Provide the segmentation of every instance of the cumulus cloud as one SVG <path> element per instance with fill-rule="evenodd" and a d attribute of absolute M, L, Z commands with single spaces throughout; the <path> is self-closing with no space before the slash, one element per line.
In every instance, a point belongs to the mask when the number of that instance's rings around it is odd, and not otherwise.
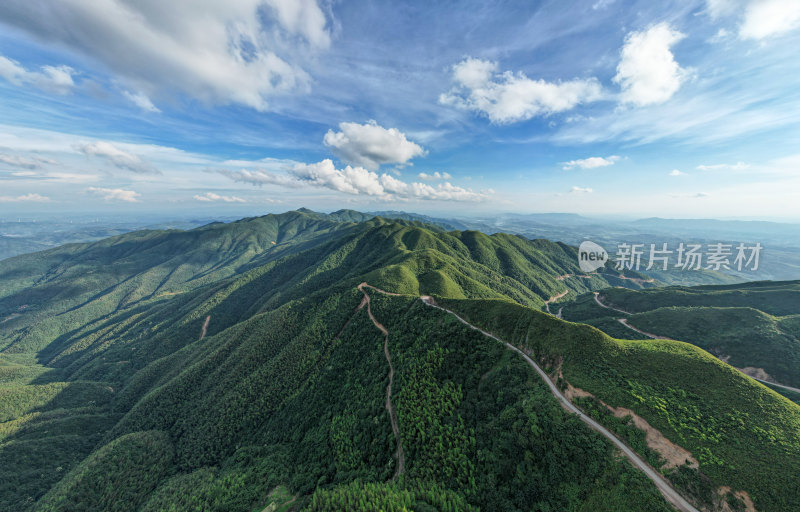
<path fill-rule="evenodd" d="M 106 201 L 138 202 L 137 198 L 141 196 L 141 194 L 131 190 L 90 187 L 86 189 L 90 194 L 101 196 Z"/>
<path fill-rule="evenodd" d="M 446 172 L 441 172 L 436 171 L 430 174 L 421 171 L 418 175 L 418 179 L 421 179 L 427 181 L 444 180 L 448 180 L 452 178 L 450 174 Z"/>
<path fill-rule="evenodd" d="M 748 2 L 743 21 L 740 26 L 739 35 L 744 39 L 762 39 L 783 34 L 800 27 L 800 3 L 796 0 L 762 0 Z"/>
<path fill-rule="evenodd" d="M 161 174 L 161 172 L 150 163 L 131 153 L 121 150 L 116 146 L 108 142 L 102 141 L 98 141 L 79 146 L 78 150 L 88 156 L 94 156 L 105 159 L 119 169 L 127 170 L 135 173 L 146 174 Z"/>
<path fill-rule="evenodd" d="M 330 158 L 314 164 L 298 164 L 291 171 L 298 179 L 306 183 L 350 194 L 376 196 L 387 199 L 391 198 L 466 201 L 479 201 L 488 197 L 487 193 L 477 192 L 453 185 L 449 182 L 441 183 L 435 187 L 420 182 L 406 183 L 386 173 L 380 175 L 362 167 L 355 167 L 347 166 L 343 169 L 336 169 Z"/>
<path fill-rule="evenodd" d="M 783 35 L 800 27 L 800 3 L 795 0 L 706 0 L 706 10 L 713 19 L 718 19 L 728 17 L 735 17 L 739 18 L 738 35 L 741 39 L 763 40 L 771 37 Z"/>
<path fill-rule="evenodd" d="M 497 62 L 468 58 L 452 67 L 452 78 L 455 83 L 454 88 L 439 97 L 440 103 L 476 112 L 489 118 L 492 123 L 501 124 L 513 123 L 569 110 L 580 104 L 596 101 L 603 97 L 603 90 L 598 80 L 594 78 L 557 82 L 531 79 L 521 72 L 515 73 L 508 71 L 499 74 Z"/>
<path fill-rule="evenodd" d="M 617 74 L 612 80 L 622 88 L 621 101 L 639 106 L 663 103 L 670 99 L 679 89 L 689 76 L 689 72 L 681 67 L 675 60 L 670 48 L 686 36 L 673 29 L 666 23 L 660 23 L 643 31 L 629 33 L 621 50 L 621 59 L 617 67 Z"/>
<path fill-rule="evenodd" d="M 384 195 L 385 191 L 378 174 L 362 167 L 356 167 L 346 166 L 343 170 L 336 169 L 333 163 L 329 158 L 320 162 L 311 164 L 298 164 L 292 169 L 292 173 L 300 180 L 316 186 L 320 186 L 351 194 Z"/>
<path fill-rule="evenodd" d="M 51 200 L 49 197 L 43 196 L 37 193 L 31 193 L 15 197 L 5 196 L 0 196 L 0 203 L 17 202 L 50 202 Z"/>
<path fill-rule="evenodd" d="M 307 91 L 311 80 L 298 61 L 331 45 L 327 17 L 316 0 L 230 0 L 223 2 L 204 2 L 200 8 L 194 0 L 132 2 L 128 0 L 63 0 L 43 10 L 38 3 L 25 0 L 4 0 L 0 5 L 0 19 L 34 35 L 93 58 L 114 72 L 119 80 L 135 90 L 149 94 L 165 91 L 182 93 L 205 102 L 220 104 L 236 103 L 263 111 L 268 109 L 268 99 L 274 95 Z"/>
<path fill-rule="evenodd" d="M 27 70 L 17 62 L 1 55 L 0 56 L 0 77 L 13 84 L 19 86 L 31 85 L 42 90 L 58 94 L 66 94 L 72 91 L 75 84 L 73 78 L 75 72 L 71 67 L 65 66 L 51 66 L 47 65 L 43 66 L 37 71 Z"/>
<path fill-rule="evenodd" d="M 578 194 L 582 194 L 593 193 L 593 189 L 591 188 L 586 188 L 577 186 L 573 186 L 569 191 L 569 193 Z"/>
<path fill-rule="evenodd" d="M 193 199 L 204 202 L 216 202 L 220 201 L 230 203 L 244 203 L 248 202 L 244 199 L 236 196 L 229 196 L 219 195 L 215 193 L 209 192 L 201 195 L 195 195 Z"/>
<path fill-rule="evenodd" d="M 677 169 L 673 169 L 673 170 L 669 172 L 669 176 L 681 176 L 687 174 Z"/>
<path fill-rule="evenodd" d="M 220 170 L 216 171 L 234 180 L 257 185 L 269 184 L 290 187 L 298 187 L 307 186 L 323 188 L 350 195 L 368 196 L 386 200 L 404 200 L 413 199 L 463 201 L 480 201 L 486 199 L 492 191 L 477 192 L 454 185 L 448 182 L 441 183 L 435 186 L 419 182 L 407 183 L 386 173 L 380 174 L 360 166 L 347 166 L 338 170 L 331 159 L 326 159 L 316 163 L 296 163 L 288 167 L 285 173 L 242 170 L 238 171 Z"/>
<path fill-rule="evenodd" d="M 577 167 L 581 169 L 591 169 L 610 166 L 615 164 L 620 158 L 619 156 L 614 155 L 607 157 L 591 157 L 584 159 L 579 159 L 566 162 L 562 164 L 562 169 L 567 170 L 573 169 Z"/>
<path fill-rule="evenodd" d="M 698 165 L 696 168 L 699 170 L 707 171 L 712 170 L 732 170 L 736 171 L 748 169 L 750 165 L 740 161 L 734 164 L 724 164 Z"/>
<path fill-rule="evenodd" d="M 387 129 L 380 126 L 373 120 L 365 124 L 349 123 L 344 122 L 339 125 L 340 132 L 329 130 L 325 135 L 323 139 L 324 144 L 332 149 L 334 153 L 348 163 L 364 167 L 371 170 L 377 170 L 382 163 L 406 164 L 409 160 L 418 156 L 423 156 L 427 153 L 421 146 L 407 139 L 405 134 L 394 128 Z"/>
<path fill-rule="evenodd" d="M 144 111 L 150 112 L 157 113 L 161 112 L 152 102 L 149 97 L 142 93 L 138 92 L 134 93 L 126 90 L 124 90 L 123 95 L 130 101 Z"/>

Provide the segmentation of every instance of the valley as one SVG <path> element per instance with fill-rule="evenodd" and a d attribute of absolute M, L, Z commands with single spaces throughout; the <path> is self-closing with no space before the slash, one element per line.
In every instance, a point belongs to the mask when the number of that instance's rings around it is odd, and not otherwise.
<path fill-rule="evenodd" d="M 623 279 L 612 269 L 572 280 L 564 275 L 580 275 L 575 247 L 511 235 L 447 230 L 415 221 L 319 214 L 304 210 L 181 231 L 138 232 L 0 261 L 0 316 L 0 386 L 0 510 L 72 510 L 80 503 L 93 503 L 91 510 L 256 510 L 288 503 L 287 510 L 402 510 L 518 510 L 541 509 L 610 510 L 791 510 L 800 493 L 791 477 L 800 470 L 800 407 L 697 347 L 668 339 L 632 341 L 615 331 L 612 338 L 582 321 L 631 333 L 605 305 L 636 312 L 629 295 L 663 293 L 645 278 Z M 786 330 L 794 320 L 772 294 L 794 293 L 790 282 L 786 290 L 755 285 L 761 304 Z M 683 464 L 663 450 L 662 445 L 691 455 Z M 566 321 L 539 310 L 558 306 Z"/>

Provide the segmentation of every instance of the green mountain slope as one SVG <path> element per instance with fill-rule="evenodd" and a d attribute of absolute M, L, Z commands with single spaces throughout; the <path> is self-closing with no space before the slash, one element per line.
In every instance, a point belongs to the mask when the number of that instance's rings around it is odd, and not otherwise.
<path fill-rule="evenodd" d="M 699 472 L 694 472 L 686 465 L 679 466 L 669 474 L 674 482 L 699 489 L 706 476 L 717 485 L 730 485 L 735 490 L 746 490 L 753 499 L 757 510 L 791 510 L 800 498 L 800 484 L 796 479 L 800 466 L 800 407 L 690 344 L 671 340 L 615 340 L 590 327 L 562 322 L 549 316 L 503 301 L 448 301 L 444 302 L 470 321 L 528 349 L 541 361 L 546 362 L 565 388 L 567 384 L 592 395 L 581 399 L 585 408 L 612 427 L 624 432 L 625 426 L 617 423 L 600 402 L 614 408 L 623 408 L 638 414 L 675 444 L 689 450 L 699 464 Z M 710 498 L 697 495 L 701 502 Z"/>
<path fill-rule="evenodd" d="M 646 338 L 619 324 L 616 319 L 624 316 L 629 324 L 644 332 L 689 342 L 763 380 L 770 380 L 794 387 L 800 386 L 800 281 L 782 282 L 758 282 L 735 285 L 689 287 L 670 287 L 638 291 L 615 289 L 604 290 L 601 294 L 602 302 L 632 314 L 626 314 L 600 307 L 591 296 L 582 297 L 564 308 L 564 318 L 591 324 L 614 336 Z"/>
<path fill-rule="evenodd" d="M 619 342 L 592 330 L 537 311 L 549 298 L 568 291 L 568 296 L 617 285 L 650 286 L 609 273 L 578 277 L 574 247 L 502 234 L 447 232 L 411 221 L 364 220 L 348 212 L 342 221 L 307 210 L 184 231 L 132 233 L 93 244 L 70 246 L 0 263 L 0 461 L 0 510 L 263 510 L 269 506 L 300 510 L 468 510 L 670 510 L 652 483 L 617 454 L 611 443 L 563 410 L 540 378 L 511 350 L 418 300 L 420 294 L 437 295 L 485 327 L 530 350 L 568 381 L 614 407 L 628 407 L 699 460 L 699 472 L 693 468 L 664 469 L 681 489 L 709 507 L 739 500 L 714 494 L 721 485 L 749 493 L 759 510 L 789 510 L 800 494 L 792 477 L 798 471 L 800 408 L 696 348 L 684 344 Z M 658 467 L 660 463 L 633 425 L 604 417 L 599 402 L 584 400 L 583 407 L 608 423 Z M 363 281 L 403 296 L 373 294 L 368 308 L 357 286 Z M 389 383 L 399 429 L 396 436 L 386 407 Z M 386 340 L 368 312 L 389 332 Z M 714 387 L 698 384 L 709 377 Z"/>

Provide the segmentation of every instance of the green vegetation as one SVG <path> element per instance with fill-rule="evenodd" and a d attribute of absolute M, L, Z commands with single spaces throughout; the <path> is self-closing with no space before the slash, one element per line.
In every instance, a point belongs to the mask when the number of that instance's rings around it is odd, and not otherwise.
<path fill-rule="evenodd" d="M 633 313 L 649 311 L 663 307 L 750 307 L 775 316 L 797 315 L 800 302 L 800 281 L 788 281 L 782 282 L 762 281 L 729 285 L 656 288 L 637 293 L 618 288 L 605 290 L 602 295 L 608 302 Z"/>
<path fill-rule="evenodd" d="M 682 342 L 659 340 L 615 340 L 590 327 L 571 324 L 505 301 L 446 300 L 446 304 L 476 324 L 533 351 L 537 358 L 554 370 L 557 366 L 571 385 L 584 390 L 611 406 L 631 409 L 673 442 L 689 450 L 700 463 L 700 472 L 714 483 L 714 488 L 724 485 L 749 492 L 758 510 L 791 510 L 800 498 L 800 489 L 794 477 L 800 470 L 800 408 L 785 398 L 757 383 L 702 350 Z M 602 421 L 607 415 L 598 415 Z"/>
<path fill-rule="evenodd" d="M 752 308 L 701 307 L 697 308 L 659 308 L 659 309 L 630 316 L 629 323 L 645 331 L 657 333 L 674 339 L 687 340 L 739 368 L 750 367 L 761 368 L 779 383 L 800 388 L 800 332 L 793 334 L 781 324 L 781 319 Z"/>
<path fill-rule="evenodd" d="M 640 287 L 609 272 L 583 278 L 558 276 L 578 274 L 574 247 L 509 235 L 454 232 L 408 220 L 366 219 L 349 210 L 327 215 L 298 211 L 183 231 L 136 232 L 92 244 L 72 245 L 0 263 L 0 358 L 0 511 L 67 510 L 215 511 L 354 510 L 671 510 L 651 482 L 619 455 L 609 442 L 564 411 L 532 368 L 504 346 L 418 300 L 418 294 L 434 294 L 478 323 L 531 350 L 553 370 L 560 361 L 563 378 L 608 404 L 630 408 L 700 460 L 702 474 L 678 468 L 671 477 L 699 496 L 724 484 L 751 493 L 759 510 L 788 510 L 797 497 L 799 408 L 692 346 L 673 342 L 616 341 L 597 331 L 538 312 L 547 299 L 568 289 L 571 296 L 619 284 Z M 395 373 L 391 391 L 405 453 L 405 472 L 395 480 L 397 443 L 385 405 L 388 374 L 382 335 L 369 318 L 356 285 L 364 282 L 409 296 L 388 297 L 372 291 L 371 311 L 389 331 L 389 348 Z M 634 447 L 646 452 L 641 431 L 605 413 L 604 417 Z M 775 320 L 783 331 L 797 325 L 796 316 Z M 597 401 L 585 406 L 603 417 Z"/>
<path fill-rule="evenodd" d="M 700 347 L 737 368 L 763 369 L 762 378 L 771 379 L 788 386 L 800 387 L 800 315 L 796 314 L 800 306 L 800 282 L 762 282 L 720 286 L 684 287 L 672 287 L 635 291 L 616 288 L 602 291 L 601 296 L 604 303 L 635 314 L 627 315 L 598 306 L 591 295 L 584 295 L 564 307 L 563 318 L 592 325 L 615 337 L 640 339 L 645 337 L 618 323 L 616 319 L 625 315 L 629 324 L 643 331 L 688 342 Z"/>

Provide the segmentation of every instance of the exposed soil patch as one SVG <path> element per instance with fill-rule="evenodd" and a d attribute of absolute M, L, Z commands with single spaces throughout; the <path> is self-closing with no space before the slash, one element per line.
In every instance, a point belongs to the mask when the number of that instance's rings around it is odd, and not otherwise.
<path fill-rule="evenodd" d="M 757 379 L 769 382 L 774 382 L 774 380 L 763 368 L 751 367 L 747 367 L 738 369 L 744 374 Z"/>
<path fill-rule="evenodd" d="M 201 340 L 206 336 L 208 327 L 209 325 L 211 316 L 209 315 L 208 315 L 205 320 L 201 329 L 200 340 Z"/>
<path fill-rule="evenodd" d="M 734 512 L 727 501 L 727 495 L 732 493 L 735 498 L 745 506 L 746 512 L 757 512 L 754 506 L 752 499 L 746 491 L 738 491 L 733 493 L 731 488 L 727 486 L 724 486 L 717 489 L 717 492 L 719 497 L 719 501 L 717 505 L 717 510 L 720 512 Z"/>
<path fill-rule="evenodd" d="M 692 456 L 691 452 L 672 442 L 668 439 L 659 431 L 653 427 L 643 418 L 639 416 L 630 409 L 620 407 L 614 408 L 605 404 L 617 418 L 623 418 L 630 415 L 635 426 L 645 432 L 647 445 L 662 456 L 666 462 L 664 467 L 669 468 L 677 467 L 686 464 L 692 468 L 699 468 L 698 461 Z"/>

